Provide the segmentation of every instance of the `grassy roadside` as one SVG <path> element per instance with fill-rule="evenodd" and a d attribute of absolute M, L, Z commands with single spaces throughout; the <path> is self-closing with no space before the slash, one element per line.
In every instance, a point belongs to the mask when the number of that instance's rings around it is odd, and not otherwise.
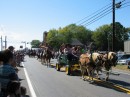
<path fill-rule="evenodd" d="M 126 71 L 129 71 L 130 73 L 130 69 L 127 68 L 127 65 L 118 65 L 120 64 L 116 65 L 117 66 L 112 68 L 122 70 Z"/>

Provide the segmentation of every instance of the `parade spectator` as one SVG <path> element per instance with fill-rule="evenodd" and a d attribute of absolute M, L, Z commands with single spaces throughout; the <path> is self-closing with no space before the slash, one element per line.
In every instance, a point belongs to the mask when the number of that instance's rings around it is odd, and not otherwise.
<path fill-rule="evenodd" d="M 0 66 L 3 65 L 3 60 L 2 62 L 3 55 L 2 57 L 2 52 L 0 52 Z"/>
<path fill-rule="evenodd" d="M 8 96 L 6 97 L 21 97 L 20 83 L 21 82 L 17 81 L 13 80 L 15 81 L 10 81 L 7 86 L 7 90 Z"/>
<path fill-rule="evenodd" d="M 8 49 L 9 50 L 13 53 L 13 59 L 11 64 L 13 67 L 13 69 L 14 67 L 17 73 L 19 71 L 17 67 L 16 57 L 14 53 L 14 49 L 16 49 L 12 46 L 9 46 Z"/>
<path fill-rule="evenodd" d="M 12 81 L 10 81 L 7 86 L 7 90 L 8 96 L 6 97 L 28 97 L 30 96 L 26 95 L 27 91 L 25 87 L 20 85 L 22 84 L 18 81 L 14 80 Z"/>
<path fill-rule="evenodd" d="M 27 92 L 27 91 L 25 87 L 22 86 L 20 87 L 21 97 L 29 97 L 27 94 L 26 96 Z"/>
<path fill-rule="evenodd" d="M 6 50 L 2 52 L 2 59 L 3 65 L 0 66 L 0 80 L 1 86 L 0 97 L 7 97 L 7 93 L 6 88 L 7 90 L 7 84 L 12 80 L 18 80 L 18 76 L 15 70 L 11 65 L 13 61 L 13 54 L 10 50 Z"/>

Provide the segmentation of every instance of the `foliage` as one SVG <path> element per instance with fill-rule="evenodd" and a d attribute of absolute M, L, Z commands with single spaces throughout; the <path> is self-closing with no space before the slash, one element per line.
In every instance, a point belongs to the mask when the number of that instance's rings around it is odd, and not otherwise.
<path fill-rule="evenodd" d="M 59 48 L 62 43 L 66 43 L 64 44 L 69 43 L 71 44 L 72 40 L 72 38 L 74 38 L 78 39 L 81 43 L 86 44 L 91 41 L 91 34 L 92 36 L 91 32 L 93 32 L 89 30 L 82 26 L 78 26 L 75 24 L 71 24 L 63 28 L 59 28 L 59 30 L 53 29 L 48 32 L 47 41 L 47 43 L 55 48 Z"/>
<path fill-rule="evenodd" d="M 83 44 L 87 46 L 91 43 L 93 42 L 95 46 L 94 48 L 99 50 L 107 51 L 108 50 L 112 50 L 112 46 L 113 40 L 112 42 L 113 36 L 112 38 L 113 34 L 112 32 L 113 32 L 112 28 L 113 24 L 109 24 L 103 25 L 98 28 L 94 31 L 92 31 L 83 26 L 80 26 L 75 24 L 72 24 L 68 25 L 62 28 L 61 27 L 58 29 L 53 29 L 49 30 L 47 37 L 47 43 L 52 47 L 57 50 L 58 50 L 61 45 L 61 44 L 66 43 L 64 44 L 69 43 L 71 44 L 72 39 L 74 38 L 78 40 Z M 124 48 L 124 41 L 128 39 L 130 35 L 130 28 L 126 28 L 121 24 L 118 22 L 116 22 L 115 25 L 115 49 L 116 51 L 121 50 L 125 49 Z M 32 41 L 33 44 L 32 45 L 36 47 L 39 45 L 39 40 L 38 43 L 36 41 Z"/>
<path fill-rule="evenodd" d="M 40 43 L 41 44 L 40 40 L 32 40 L 31 45 L 32 48 L 39 48 Z"/>
<path fill-rule="evenodd" d="M 100 27 L 96 29 L 96 32 L 95 30 L 92 36 L 92 38 L 98 49 L 99 50 L 108 50 L 108 36 L 112 35 L 111 34 L 110 31 L 111 33 L 110 26 L 108 25 L 102 25 L 104 26 L 100 26 Z M 110 40 L 110 39 L 109 38 L 109 40 Z"/>
<path fill-rule="evenodd" d="M 113 37 L 112 28 L 113 24 L 109 24 L 111 25 L 105 25 L 99 27 L 99 29 L 98 27 L 94 33 L 93 32 L 92 38 L 97 46 L 98 49 L 99 47 L 99 50 L 112 50 L 112 35 Z M 116 22 L 115 25 L 116 26 L 115 31 L 115 42 L 114 40 L 115 44 L 114 43 L 115 47 L 115 51 L 122 50 L 124 49 L 124 41 L 128 39 L 128 35 L 125 30 L 125 26 L 124 28 L 123 25 L 122 25 L 118 22 Z"/>
<path fill-rule="evenodd" d="M 122 25 L 118 22 L 116 22 L 115 25 L 116 26 L 115 33 L 115 49 L 116 51 L 120 50 L 124 50 L 124 41 L 128 39 L 128 34 L 125 29 L 127 28 L 123 27 L 123 25 Z M 112 23 L 111 26 L 112 28 Z"/>

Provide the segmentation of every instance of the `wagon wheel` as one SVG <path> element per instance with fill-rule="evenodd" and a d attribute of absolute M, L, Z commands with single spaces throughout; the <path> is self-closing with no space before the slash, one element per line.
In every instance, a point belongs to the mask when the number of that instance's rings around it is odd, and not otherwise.
<path fill-rule="evenodd" d="M 60 67 L 58 63 L 56 63 L 56 70 L 59 71 L 60 71 Z"/>
<path fill-rule="evenodd" d="M 66 74 L 69 75 L 71 74 L 71 67 L 70 66 L 66 66 L 65 71 Z"/>

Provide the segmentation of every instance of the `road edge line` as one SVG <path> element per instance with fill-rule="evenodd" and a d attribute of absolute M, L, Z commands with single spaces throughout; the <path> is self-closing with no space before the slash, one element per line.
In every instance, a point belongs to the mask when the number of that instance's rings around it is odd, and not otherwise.
<path fill-rule="evenodd" d="M 31 97 L 37 97 L 32 85 L 27 72 L 25 68 L 23 68 L 27 81 L 30 91 L 31 95 Z M 22 65 L 24 66 L 23 62 Z"/>

